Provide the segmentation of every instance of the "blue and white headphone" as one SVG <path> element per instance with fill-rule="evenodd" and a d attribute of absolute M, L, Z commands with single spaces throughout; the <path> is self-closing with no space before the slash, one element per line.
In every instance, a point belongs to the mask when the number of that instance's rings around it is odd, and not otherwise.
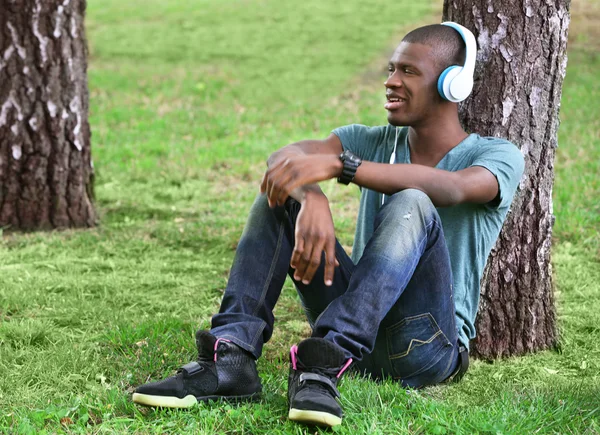
<path fill-rule="evenodd" d="M 440 24 L 454 28 L 460 34 L 466 45 L 466 56 L 464 66 L 451 66 L 445 69 L 441 74 L 438 80 L 438 91 L 442 98 L 449 101 L 457 103 L 462 101 L 470 95 L 473 87 L 473 77 L 474 73 L 477 49 L 476 41 L 472 32 L 463 26 L 454 22 L 444 22 Z"/>

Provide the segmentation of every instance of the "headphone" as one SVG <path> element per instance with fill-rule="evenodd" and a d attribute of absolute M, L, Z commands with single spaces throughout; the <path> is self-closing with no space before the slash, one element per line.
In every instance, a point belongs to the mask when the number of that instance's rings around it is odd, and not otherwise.
<path fill-rule="evenodd" d="M 445 69 L 441 74 L 438 80 L 438 91 L 442 98 L 449 101 L 457 103 L 462 101 L 470 95 L 473 87 L 473 77 L 475 66 L 477 47 L 475 38 L 472 32 L 463 26 L 454 22 L 444 22 L 440 24 L 456 29 L 464 41 L 466 46 L 466 57 L 464 66 L 451 66 Z"/>

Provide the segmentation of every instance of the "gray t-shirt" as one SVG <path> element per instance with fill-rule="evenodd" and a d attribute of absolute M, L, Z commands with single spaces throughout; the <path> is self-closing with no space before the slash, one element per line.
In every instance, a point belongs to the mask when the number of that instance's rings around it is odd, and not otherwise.
<path fill-rule="evenodd" d="M 471 134 L 446 154 L 435 168 L 453 172 L 473 166 L 483 166 L 496 176 L 499 187 L 499 198 L 487 204 L 465 204 L 437 209 L 441 219 L 450 257 L 453 279 L 456 319 L 459 341 L 468 348 L 469 340 L 475 337 L 474 324 L 479 301 L 481 277 L 489 254 L 500 232 L 524 169 L 524 160 L 520 151 L 514 144 L 502 139 Z M 344 150 L 348 150 L 366 161 L 389 164 L 396 138 L 396 127 L 391 125 L 374 127 L 354 124 L 335 129 L 333 133 L 339 137 Z M 353 263 L 358 262 L 373 231 L 375 216 L 382 204 L 382 194 L 368 189 L 362 189 L 355 237 L 352 254 Z M 397 143 L 395 163 L 410 163 L 410 152 L 407 140 L 408 128 L 399 128 Z"/>

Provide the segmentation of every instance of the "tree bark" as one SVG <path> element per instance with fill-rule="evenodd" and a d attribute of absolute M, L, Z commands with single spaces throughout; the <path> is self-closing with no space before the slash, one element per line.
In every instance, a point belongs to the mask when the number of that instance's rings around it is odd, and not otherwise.
<path fill-rule="evenodd" d="M 96 214 L 93 205 L 93 169 L 91 161 L 90 128 L 88 121 L 87 50 L 84 28 L 85 0 L 0 0 L 0 227 L 25 230 L 94 226 L 96 222 Z"/>
<path fill-rule="evenodd" d="M 478 44 L 476 79 L 473 95 L 460 106 L 461 119 L 466 129 L 480 134 L 507 138 L 519 146 L 525 158 L 526 167 L 519 191 L 498 241 L 490 256 L 482 282 L 480 307 L 476 326 L 478 336 L 471 345 L 474 355 L 488 359 L 522 354 L 552 347 L 557 343 L 556 321 L 550 259 L 552 228 L 553 224 L 552 203 L 553 168 L 559 122 L 560 98 L 567 60 L 566 48 L 569 22 L 569 0 L 444 0 L 443 19 L 462 23 L 475 34 Z"/>

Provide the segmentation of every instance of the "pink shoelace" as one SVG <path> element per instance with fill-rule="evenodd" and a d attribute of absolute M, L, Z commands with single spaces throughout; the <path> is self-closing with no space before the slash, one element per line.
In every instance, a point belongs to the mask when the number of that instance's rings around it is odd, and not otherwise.
<path fill-rule="evenodd" d="M 298 348 L 297 345 L 293 345 L 290 350 L 290 353 L 292 365 L 293 370 L 297 370 L 297 358 L 296 356 Z M 342 368 L 335 377 L 339 379 L 341 376 L 348 368 L 351 364 L 353 360 L 352 358 L 349 358 Z"/>
<path fill-rule="evenodd" d="M 218 338 L 217 338 L 214 345 L 214 362 L 218 361 L 217 360 L 217 350 L 219 342 L 221 342 L 221 341 L 230 343 L 231 341 L 226 339 Z"/>

